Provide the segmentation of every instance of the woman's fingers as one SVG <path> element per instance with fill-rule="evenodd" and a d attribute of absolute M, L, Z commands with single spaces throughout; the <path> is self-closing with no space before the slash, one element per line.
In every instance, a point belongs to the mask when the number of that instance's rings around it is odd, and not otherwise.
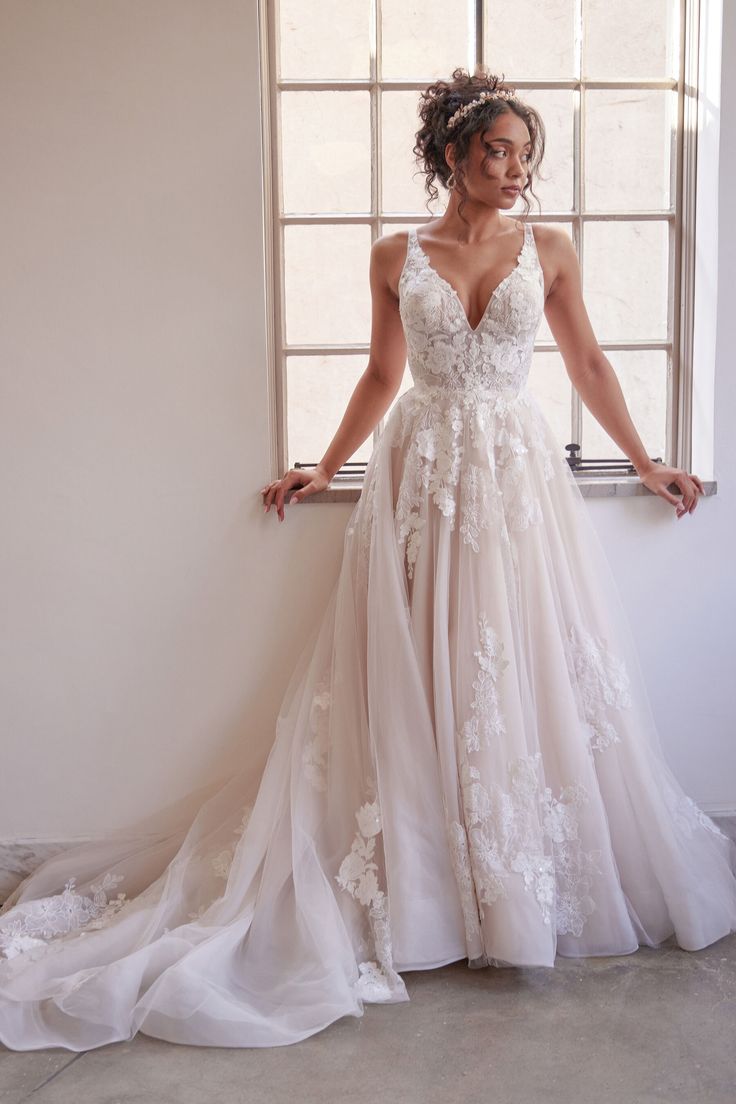
<path fill-rule="evenodd" d="M 289 501 L 289 505 L 294 505 L 299 503 L 302 499 L 315 493 L 320 489 L 315 480 L 311 479 L 308 483 L 305 484 L 293 493 Z"/>
<path fill-rule="evenodd" d="M 690 477 L 694 487 L 694 497 L 693 504 L 690 510 L 691 514 L 696 509 L 700 495 L 705 493 L 702 483 L 696 475 L 691 474 Z"/>
<path fill-rule="evenodd" d="M 314 479 L 310 479 L 307 483 L 302 484 L 298 484 L 298 490 L 294 490 L 288 501 L 289 506 L 296 505 L 304 498 L 314 493 L 318 489 Z M 281 520 L 284 520 L 282 515 Z"/>
<path fill-rule="evenodd" d="M 284 521 L 284 507 L 287 495 L 291 492 L 288 504 L 298 504 L 306 497 L 324 489 L 326 481 L 318 469 L 312 469 L 298 470 L 290 469 L 281 480 L 275 480 L 271 483 L 263 486 L 260 492 L 264 497 L 264 512 L 269 512 L 271 505 L 275 505 L 280 521 Z"/>
<path fill-rule="evenodd" d="M 277 480 L 267 485 L 261 492 L 264 496 L 264 512 L 268 512 L 274 500 L 278 487 L 279 481 Z"/>
<path fill-rule="evenodd" d="M 280 483 L 276 491 L 275 503 L 279 521 L 284 521 L 284 498 L 289 485 L 289 479 L 290 473 L 288 473 Z"/>
<path fill-rule="evenodd" d="M 697 503 L 697 497 L 698 489 L 696 484 L 692 477 L 686 472 L 683 472 L 676 477 L 676 481 L 682 492 L 682 502 L 677 516 L 683 516 L 684 513 L 692 513 Z"/>
<path fill-rule="evenodd" d="M 649 488 L 675 507 L 677 519 L 681 517 L 686 513 L 693 513 L 697 506 L 700 495 L 705 493 L 701 480 L 696 476 L 690 474 L 682 469 L 664 468 L 654 474 L 654 478 L 649 484 Z M 673 483 L 677 486 L 681 497 L 669 490 L 669 485 Z M 646 477 L 643 481 L 647 484 Z"/>
<path fill-rule="evenodd" d="M 264 512 L 268 513 L 272 502 L 273 494 L 275 494 L 275 481 L 266 485 L 262 488 L 260 493 L 263 495 L 264 508 Z"/>
<path fill-rule="evenodd" d="M 302 486 L 303 475 L 296 471 L 289 470 L 281 480 L 277 480 L 261 490 L 264 495 L 264 512 L 269 512 L 271 505 L 275 506 L 280 521 L 284 521 L 284 503 L 286 494 L 295 486 Z"/>

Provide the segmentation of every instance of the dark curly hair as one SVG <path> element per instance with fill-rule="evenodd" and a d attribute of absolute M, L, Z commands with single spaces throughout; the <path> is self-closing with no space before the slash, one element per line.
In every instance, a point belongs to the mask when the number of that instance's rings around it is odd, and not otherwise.
<path fill-rule="evenodd" d="M 456 155 L 455 179 L 460 198 L 458 213 L 462 219 L 462 209 L 467 199 L 462 166 L 467 160 L 471 139 L 476 132 L 486 130 L 497 117 L 506 112 L 513 112 L 523 120 L 528 129 L 531 142 L 527 179 L 521 193 L 528 216 L 531 206 L 527 192 L 539 202 L 532 185 L 543 157 L 545 145 L 545 130 L 541 117 L 534 109 L 517 97 L 490 99 L 472 109 L 448 131 L 447 123 L 456 110 L 477 97 L 483 91 L 514 90 L 503 84 L 503 78 L 488 72 L 484 66 L 478 65 L 472 75 L 462 67 L 454 68 L 449 81 L 438 80 L 427 86 L 421 94 L 418 112 L 422 125 L 415 135 L 416 141 L 412 151 L 425 177 L 425 188 L 429 196 L 427 204 L 437 199 L 439 193 L 433 182 L 437 177 L 446 189 L 451 170 L 443 155 L 446 144 L 452 141 Z M 491 146 L 481 138 L 486 150 L 486 159 Z"/>

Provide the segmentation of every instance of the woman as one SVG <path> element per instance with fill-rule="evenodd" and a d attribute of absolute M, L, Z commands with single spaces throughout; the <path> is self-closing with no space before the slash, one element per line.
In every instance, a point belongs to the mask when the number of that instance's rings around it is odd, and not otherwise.
<path fill-rule="evenodd" d="M 399 399 L 367 464 L 363 490 L 345 531 L 343 563 L 325 612 L 288 683 L 265 770 L 253 763 L 135 826 L 49 860 L 20 885 L 0 911 L 0 1040 L 15 1050 L 59 1045 L 77 1051 L 129 1038 L 137 1031 L 180 1043 L 225 1046 L 281 1046 L 307 1037 L 345 1015 L 362 1016 L 365 1002 L 408 1001 L 401 973 L 466 959 L 469 966 L 554 965 L 556 956 L 621 955 L 671 938 L 693 952 L 736 930 L 736 847 L 684 793 L 663 758 L 630 632 L 612 574 L 573 476 L 527 383 L 535 334 L 545 311 L 571 377 L 590 409 L 632 460 L 642 481 L 683 513 L 694 511 L 702 487 L 696 475 L 650 463 L 626 409 L 615 375 L 596 343 L 583 305 L 575 254 L 563 233 L 502 216 L 530 187 L 545 144 L 539 116 L 491 75 L 458 71 L 423 94 L 417 145 L 431 184 L 436 175 L 451 189 L 448 211 L 427 230 L 391 235 L 374 244 L 370 272 L 374 309 L 370 361 L 328 451 L 313 472 L 290 472 L 262 490 L 266 510 L 320 491 L 376 425 L 397 391 L 407 351 L 415 385 Z"/>

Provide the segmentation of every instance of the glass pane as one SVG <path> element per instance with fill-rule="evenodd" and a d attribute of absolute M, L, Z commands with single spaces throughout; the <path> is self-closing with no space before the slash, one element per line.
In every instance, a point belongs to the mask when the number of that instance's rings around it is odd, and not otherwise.
<path fill-rule="evenodd" d="M 668 354 L 661 350 L 610 351 L 606 354 L 618 378 L 633 422 L 649 456 L 665 461 L 668 379 Z M 629 458 L 611 439 L 584 404 L 581 404 L 583 419 L 583 457 L 594 459 Z"/>
<path fill-rule="evenodd" d="M 676 92 L 657 90 L 590 90 L 585 93 L 585 208 L 590 211 L 669 210 L 671 202 L 670 187 L 670 152 L 675 122 L 670 113 L 677 108 Z"/>
<path fill-rule="evenodd" d="M 543 343 L 554 342 L 554 338 L 551 332 L 545 315 L 543 315 L 535 339 L 537 343 Z M 554 223 L 566 232 L 568 236 L 572 239 L 573 233 L 571 223 L 560 223 Z"/>
<path fill-rule="evenodd" d="M 362 354 L 346 356 L 289 356 L 286 361 L 288 412 L 288 464 L 292 467 L 296 462 L 313 465 L 321 460 L 338 428 L 354 389 L 367 366 L 367 356 Z M 367 460 L 373 450 L 372 432 L 367 439 L 349 459 L 353 461 Z"/>
<path fill-rule="evenodd" d="M 369 76 L 371 5 L 361 0 L 341 0 L 338 20 L 332 7 L 318 0 L 278 0 L 278 32 L 280 43 L 280 78 L 299 79 L 365 78 Z"/>
<path fill-rule="evenodd" d="M 370 105 L 368 92 L 326 91 L 281 93 L 281 128 L 283 211 L 290 213 L 369 212 L 371 204 L 370 131 Z"/>
<path fill-rule="evenodd" d="M 678 74 L 679 0 L 602 0 L 583 0 L 583 31 L 584 35 L 583 64 L 584 76 L 589 78 L 664 77 L 676 78 Z"/>
<path fill-rule="evenodd" d="M 470 30 L 474 4 L 471 0 L 455 0 L 451 4 L 444 0 L 428 0 L 422 4 L 408 3 L 404 0 L 382 0 L 382 77 L 390 79 L 449 79 L 452 70 L 459 65 L 472 68 Z"/>
<path fill-rule="evenodd" d="M 607 221 L 586 223 L 584 231 L 583 269 L 584 299 L 597 340 L 666 340 L 667 333 L 669 227 L 667 222 L 655 220 L 634 222 Z"/>
<path fill-rule="evenodd" d="M 287 343 L 308 343 L 324 345 L 329 343 L 368 342 L 370 338 L 371 309 L 369 275 L 371 240 L 370 227 L 361 225 L 287 225 L 284 229 L 284 245 L 286 336 Z"/>
<path fill-rule="evenodd" d="M 429 197 L 424 186 L 426 178 L 412 151 L 416 140 L 416 133 L 420 125 L 417 113 L 419 93 L 415 91 L 401 92 L 385 92 L 382 96 L 383 148 L 383 210 L 389 212 L 421 213 L 428 216 L 442 213 L 447 205 L 448 192 L 435 178 L 434 185 L 439 193 L 437 200 L 425 207 Z"/>
<path fill-rule="evenodd" d="M 529 389 L 540 405 L 558 440 L 560 453 L 564 458 L 570 454 L 565 451 L 565 446 L 571 442 L 571 433 L 572 387 L 561 356 L 559 352 L 544 352 L 534 351 L 529 376 Z"/>
<path fill-rule="evenodd" d="M 540 114 L 545 130 L 545 151 L 540 167 L 540 173 L 533 185 L 539 204 L 530 196 L 532 205 L 531 213 L 538 214 L 546 212 L 564 213 L 572 210 L 574 202 L 574 153 L 573 146 L 574 96 L 572 92 L 565 90 L 540 91 L 526 88 L 521 94 L 523 99 Z M 524 209 L 521 200 L 517 200 L 513 210 L 515 214 Z"/>
<path fill-rule="evenodd" d="M 578 0 L 557 0 L 541 3 L 537 0 L 487 0 L 485 7 L 485 53 L 489 68 L 510 80 L 514 78 L 572 78 L 578 76 L 575 61 L 575 15 Z"/>

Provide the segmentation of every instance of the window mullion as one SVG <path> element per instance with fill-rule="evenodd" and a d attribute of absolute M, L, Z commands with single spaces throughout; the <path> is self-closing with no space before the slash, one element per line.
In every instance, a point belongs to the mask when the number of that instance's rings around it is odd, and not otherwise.
<path fill-rule="evenodd" d="M 370 64 L 370 123 L 372 151 L 371 224 L 371 242 L 375 241 L 382 231 L 380 219 L 383 206 L 382 169 L 382 93 L 380 80 L 382 73 L 382 19 L 381 0 L 371 0 L 371 24 L 372 46 Z M 384 420 L 382 416 L 373 430 L 372 439 L 375 448 L 384 427 Z"/>
<path fill-rule="evenodd" d="M 584 162 L 585 158 L 584 137 L 585 86 L 584 77 L 583 0 L 576 0 L 575 61 L 579 83 L 578 87 L 574 92 L 573 149 L 573 169 L 574 173 L 573 188 L 573 241 L 577 250 L 579 264 L 581 272 L 581 283 L 584 261 L 584 245 L 582 213 L 584 209 L 585 198 L 584 187 Z M 580 455 L 583 455 L 582 405 L 578 391 L 572 386 L 571 391 L 571 442 L 580 444 Z"/>
<path fill-rule="evenodd" d="M 698 118 L 699 106 L 700 0 L 682 0 L 680 7 L 679 39 L 678 144 L 675 209 L 676 225 L 674 238 L 675 268 L 677 277 L 676 296 L 669 297 L 678 307 L 673 323 L 671 336 L 673 348 L 672 361 L 671 403 L 674 437 L 671 464 L 689 470 L 692 462 L 692 407 L 694 328 L 695 227 Z"/>

